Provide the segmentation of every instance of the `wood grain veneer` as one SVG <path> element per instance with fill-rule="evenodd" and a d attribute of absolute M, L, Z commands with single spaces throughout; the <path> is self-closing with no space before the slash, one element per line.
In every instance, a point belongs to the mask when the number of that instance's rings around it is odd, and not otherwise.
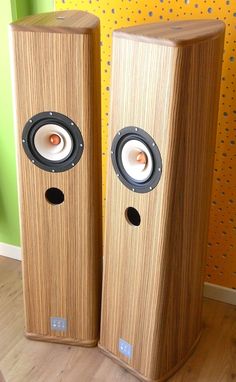
<path fill-rule="evenodd" d="M 68 11 L 62 11 L 31 15 L 24 18 L 16 22 L 11 24 L 11 29 L 15 31 L 32 31 L 62 33 L 91 34 L 96 27 L 99 27 L 99 19 L 95 16 L 87 12 L 72 10 Z"/>
<path fill-rule="evenodd" d="M 158 23 L 154 23 L 134 26 L 117 30 L 115 32 L 116 37 L 132 39 L 136 39 L 140 41 L 155 43 L 159 45 L 174 46 L 184 46 L 189 45 L 206 40 L 219 37 L 223 32 L 225 27 L 223 22 L 218 20 L 183 20 L 179 21 L 173 21 Z"/>
<path fill-rule="evenodd" d="M 6 382 L 44 382 L 62 380 L 62 382 L 137 382 L 138 380 L 105 357 L 96 348 L 88 349 L 59 345 L 55 347 L 53 343 L 48 343 L 27 341 L 22 335 L 23 316 L 22 299 L 21 265 L 19 261 L 14 260 L 0 256 L 0 284 L 1 288 L 0 299 L 0 336 L 1 340 L 0 353 L 0 369 L 5 378 Z M 236 354 L 235 350 L 236 326 L 236 313 L 235 306 L 211 300 L 205 298 L 203 310 L 204 329 L 197 349 L 175 376 L 171 377 L 170 382 L 234 382 L 236 371 Z"/>
<path fill-rule="evenodd" d="M 37 15 L 38 25 L 50 16 L 50 30 L 31 31 L 30 24 L 35 22 L 35 16 L 19 23 L 24 30 L 17 30 L 18 22 L 12 25 L 11 30 L 13 75 L 14 79 L 15 117 L 16 137 L 18 157 L 19 198 L 21 221 L 21 234 L 23 253 L 23 273 L 26 320 L 26 335 L 30 338 L 89 346 L 95 345 L 98 339 L 99 332 L 101 280 L 101 194 L 100 79 L 99 30 L 97 18 L 81 12 L 68 12 L 78 29 L 76 33 L 57 33 L 57 20 L 54 27 L 52 20 L 56 20 L 57 13 Z M 84 151 L 80 161 L 73 169 L 60 173 L 52 173 L 44 171 L 32 164 L 23 150 L 21 140 L 23 128 L 28 119 L 41 111 L 55 111 L 70 117 L 79 128 L 83 136 L 84 144 Z M 57 205 L 49 204 L 45 198 L 45 191 L 52 186 L 63 190 L 65 199 L 63 204 Z M 68 330 L 64 332 L 53 332 L 50 327 L 50 317 L 62 317 L 68 319 Z M 80 22 L 89 29 L 89 33 L 80 33 Z"/>
<path fill-rule="evenodd" d="M 112 166 L 111 157 L 108 161 L 106 223 L 104 253 L 104 266 L 100 349 L 144 381 L 160 381 L 165 379 L 179 367 L 190 353 L 196 343 L 201 331 L 202 294 L 203 286 L 203 267 L 207 246 L 208 219 L 210 203 L 213 167 L 224 34 L 224 24 L 218 21 L 202 23 L 191 21 L 195 36 L 193 40 L 187 23 L 186 35 L 181 35 L 184 46 L 170 46 L 162 43 L 164 34 L 169 36 L 169 23 L 152 25 L 152 33 L 157 40 L 145 42 L 141 36 L 145 27 L 126 28 L 124 35 L 122 31 L 114 32 L 110 122 L 110 144 L 120 129 L 129 126 L 140 127 L 151 135 L 159 147 L 163 163 L 162 177 L 157 187 L 151 192 L 144 194 L 132 192 L 120 182 Z M 139 227 L 130 225 L 125 218 L 126 207 L 134 207 L 140 212 L 141 222 Z M 118 347 L 120 337 L 134 346 L 131 360 L 120 353 Z M 158 36 L 161 27 L 161 44 Z M 176 41 L 173 33 L 170 41 Z"/>

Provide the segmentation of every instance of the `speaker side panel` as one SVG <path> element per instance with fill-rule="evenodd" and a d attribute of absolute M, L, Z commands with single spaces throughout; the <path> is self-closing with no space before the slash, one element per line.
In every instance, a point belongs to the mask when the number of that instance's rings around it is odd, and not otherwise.
<path fill-rule="evenodd" d="M 99 52 L 98 48 L 99 30 L 95 29 L 94 33 L 81 35 L 77 34 L 47 33 L 20 31 L 12 32 L 15 84 L 16 127 L 17 138 L 21 220 L 26 318 L 26 334 L 36 338 L 90 345 L 95 344 L 98 338 L 99 322 L 101 261 L 101 229 L 100 225 L 101 205 L 100 192 L 94 191 L 100 188 L 101 177 L 100 154 L 100 105 L 99 76 Z M 43 171 L 31 163 L 22 147 L 21 138 L 23 127 L 30 117 L 43 111 L 55 111 L 70 117 L 80 129 L 84 142 L 84 151 L 79 163 L 71 170 L 60 173 L 52 173 Z M 52 186 L 64 191 L 64 203 L 56 206 L 46 202 L 45 191 Z M 59 332 L 51 329 L 50 317 L 66 318 L 67 322 L 67 330 Z M 97 85 L 96 95 L 93 89 Z"/>
<path fill-rule="evenodd" d="M 108 173 L 104 275 L 101 334 L 100 347 L 144 380 L 158 380 L 171 374 L 186 359 L 199 337 L 201 329 L 201 318 L 203 275 L 203 263 L 206 251 L 208 222 L 214 154 L 216 126 L 223 39 L 222 34 L 219 38 L 183 48 L 168 47 L 115 37 L 113 43 L 113 64 L 110 144 L 119 130 L 126 126 L 137 126 L 148 132 L 155 140 L 160 150 L 163 164 L 161 180 L 156 188 L 147 194 L 140 194 L 130 191 L 119 181 L 109 160 Z M 125 209 L 130 206 L 134 207 L 140 212 L 141 222 L 139 227 L 132 226 L 125 220 Z M 124 356 L 118 349 L 121 338 L 131 345 L 131 357 Z"/>
<path fill-rule="evenodd" d="M 160 318 L 161 326 L 162 346 L 158 349 L 154 361 L 153 375 L 159 378 L 173 370 L 184 362 L 198 340 L 202 329 L 202 306 L 203 298 L 204 266 L 207 250 L 207 245 L 215 147 L 220 83 L 224 38 L 224 29 L 215 39 L 209 39 L 204 42 L 187 47 L 179 52 L 179 74 L 175 86 L 176 97 L 174 101 L 173 123 L 175 129 L 171 146 L 175 147 L 170 182 L 172 191 L 169 197 L 169 206 L 170 210 L 167 226 L 167 235 L 164 248 L 165 258 L 165 263 L 162 270 L 162 283 L 164 287 L 162 297 L 162 314 Z"/>

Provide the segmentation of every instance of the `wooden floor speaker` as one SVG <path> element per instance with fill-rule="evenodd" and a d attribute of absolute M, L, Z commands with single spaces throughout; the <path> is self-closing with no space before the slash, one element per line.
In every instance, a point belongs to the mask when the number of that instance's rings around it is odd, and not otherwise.
<path fill-rule="evenodd" d="M 111 91 L 110 130 L 110 148 L 107 181 L 106 231 L 105 236 L 101 334 L 99 346 L 106 354 L 144 381 L 160 381 L 169 377 L 188 358 L 200 336 L 203 286 L 203 267 L 207 246 L 208 220 L 210 203 L 222 59 L 225 26 L 223 22 L 214 20 L 194 20 L 148 24 L 121 29 L 113 33 L 113 61 Z"/>
<path fill-rule="evenodd" d="M 99 333 L 101 281 L 101 202 L 100 91 L 99 20 L 91 14 L 75 11 L 66 11 L 41 14 L 28 17 L 11 24 L 11 38 L 18 162 L 19 196 L 23 258 L 23 276 L 26 319 L 26 335 L 33 339 L 68 343 L 89 346 L 96 345 Z"/>

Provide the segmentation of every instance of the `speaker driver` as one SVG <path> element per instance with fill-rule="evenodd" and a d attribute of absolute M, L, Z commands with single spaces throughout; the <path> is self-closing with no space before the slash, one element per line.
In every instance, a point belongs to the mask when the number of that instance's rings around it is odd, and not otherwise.
<path fill-rule="evenodd" d="M 126 127 L 118 132 L 112 143 L 111 156 L 114 169 L 121 182 L 128 188 L 135 192 L 142 193 L 149 192 L 156 187 L 160 180 L 162 171 L 162 162 L 160 152 L 156 143 L 150 135 L 140 128 L 134 127 Z"/>
<path fill-rule="evenodd" d="M 153 162 L 152 155 L 148 147 L 141 141 L 136 139 L 132 139 L 125 143 L 122 149 L 121 156 L 122 163 L 125 170 L 130 177 L 134 179 L 134 181 L 141 182 L 145 182 L 151 177 L 153 169 Z"/>
<path fill-rule="evenodd" d="M 71 136 L 66 129 L 54 124 L 48 124 L 43 126 L 35 132 L 34 143 L 35 147 L 41 156 L 49 160 L 54 161 L 59 161 L 67 159 L 71 152 L 73 147 L 73 141 Z"/>
<path fill-rule="evenodd" d="M 32 163 L 47 171 L 54 172 L 60 172 L 65 171 L 75 166 L 81 158 L 84 145 L 82 136 L 80 130 L 72 120 L 62 114 L 54 112 L 43 112 L 32 117 L 26 124 L 23 131 L 22 140 L 23 146 L 26 153 Z"/>

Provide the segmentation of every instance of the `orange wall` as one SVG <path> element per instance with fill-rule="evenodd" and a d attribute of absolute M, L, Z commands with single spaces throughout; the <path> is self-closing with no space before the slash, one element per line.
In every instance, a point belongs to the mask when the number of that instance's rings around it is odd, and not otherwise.
<path fill-rule="evenodd" d="M 56 0 L 56 10 L 75 9 L 84 10 L 95 14 L 100 18 L 101 22 L 102 84 L 102 113 L 103 119 L 102 123 L 103 145 L 103 189 L 105 198 L 105 171 L 106 167 L 109 97 L 110 74 L 111 64 L 111 36 L 113 30 L 122 27 L 151 22 L 184 19 L 223 19 L 226 24 L 226 33 L 224 58 L 222 78 L 218 128 L 211 211 L 209 235 L 208 253 L 206 271 L 206 281 L 236 289 L 236 97 L 235 93 L 236 89 L 236 7 L 235 0 L 206 0 L 160 0 L 156 1 L 132 0 Z"/>

